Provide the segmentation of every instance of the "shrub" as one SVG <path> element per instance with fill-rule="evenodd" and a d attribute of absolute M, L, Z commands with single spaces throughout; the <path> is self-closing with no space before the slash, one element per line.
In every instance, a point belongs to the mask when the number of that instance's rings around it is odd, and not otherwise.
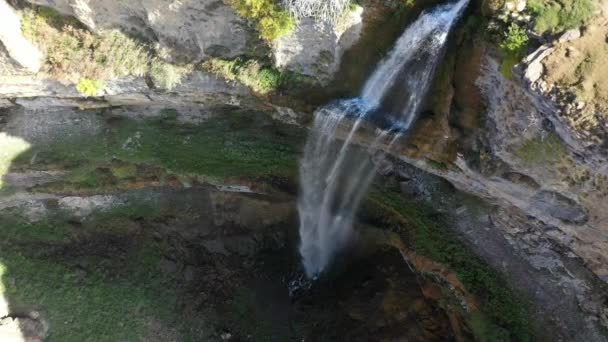
<path fill-rule="evenodd" d="M 503 40 L 500 44 L 500 47 L 503 52 L 503 59 L 501 67 L 501 73 L 508 79 L 512 79 L 512 69 L 523 57 L 529 40 L 526 31 L 515 23 L 513 23 L 508 29 L 504 36 Z"/>
<path fill-rule="evenodd" d="M 526 31 L 515 23 L 513 23 L 508 29 L 506 33 L 503 41 L 500 45 L 501 49 L 514 53 L 520 51 L 526 47 L 528 42 L 528 37 Z"/>
<path fill-rule="evenodd" d="M 233 81 L 238 81 L 249 87 L 256 92 L 262 94 L 266 94 L 275 91 L 279 88 L 281 81 L 281 73 L 277 70 L 268 66 L 263 66 L 259 61 L 253 60 L 248 60 L 241 58 L 237 58 L 232 60 L 213 59 L 203 64 L 204 69 L 214 73 L 226 79 Z"/>
<path fill-rule="evenodd" d="M 273 41 L 292 32 L 295 27 L 295 20 L 291 16 L 288 11 L 284 10 L 273 0 L 231 0 L 231 4 L 238 14 L 243 17 L 256 22 L 257 29 L 261 37 L 267 41 Z"/>
<path fill-rule="evenodd" d="M 593 0 L 529 0 L 527 7 L 528 12 L 534 16 L 535 19 L 534 30 L 540 33 L 555 33 L 580 26 L 586 23 L 594 13 L 595 7 Z"/>
<path fill-rule="evenodd" d="M 94 80 L 83 78 L 78 83 L 75 88 L 82 94 L 89 96 L 97 96 L 103 91 L 105 87 L 104 83 L 98 80 Z"/>
<path fill-rule="evenodd" d="M 240 57 L 232 60 L 212 59 L 202 64 L 203 69 L 231 81 L 237 81 L 247 86 L 257 93 L 266 94 L 282 89 L 290 90 L 304 87 L 306 85 L 310 85 L 313 81 L 309 77 L 289 71 L 282 72 L 271 66 L 264 64 L 257 60 Z"/>
<path fill-rule="evenodd" d="M 72 83 L 80 82 L 82 79 L 97 80 L 103 81 L 122 76 L 143 76 L 148 70 L 149 58 L 146 47 L 120 32 L 114 31 L 104 32 L 96 35 L 79 26 L 69 19 L 64 19 L 48 9 L 38 8 L 38 9 L 26 11 L 22 19 L 22 28 L 24 35 L 40 47 L 46 55 L 46 71 L 60 81 Z"/>
<path fill-rule="evenodd" d="M 152 63 L 150 69 L 150 76 L 154 84 L 158 87 L 170 90 L 181 83 L 183 76 L 187 72 L 186 68 L 179 67 L 162 61 L 156 58 Z"/>
<path fill-rule="evenodd" d="M 133 76 L 140 77 L 149 73 L 154 83 L 160 88 L 171 89 L 181 82 L 183 76 L 190 68 L 177 66 L 164 62 L 157 56 L 164 55 L 160 49 L 152 49 L 117 31 L 107 31 L 96 34 L 89 32 L 75 19 L 71 17 L 65 17 L 51 9 L 42 7 L 26 10 L 22 18 L 22 30 L 25 36 L 39 47 L 46 55 L 45 66 L 44 70 L 54 78 L 65 83 L 77 83 L 77 89 L 85 95 L 94 96 L 98 94 L 104 89 L 104 82 L 118 77 Z"/>

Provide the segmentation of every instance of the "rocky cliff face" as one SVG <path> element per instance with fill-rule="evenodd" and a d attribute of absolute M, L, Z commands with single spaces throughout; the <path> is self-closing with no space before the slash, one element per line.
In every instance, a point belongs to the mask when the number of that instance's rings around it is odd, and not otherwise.
<path fill-rule="evenodd" d="M 453 163 L 445 167 L 439 167 L 424 160 L 401 157 L 404 161 L 445 179 L 464 192 L 474 195 L 500 208 L 497 212 L 489 214 L 486 226 L 502 235 L 525 261 L 510 272 L 515 282 L 548 307 L 560 302 L 575 311 L 577 306 L 587 313 L 585 338 L 580 328 L 570 326 L 577 334 L 565 332 L 562 338 L 600 341 L 604 338 L 597 334 L 596 322 L 606 326 L 608 315 L 604 292 L 598 278 L 606 282 L 606 251 L 608 246 L 606 236 L 606 175 L 601 167 L 597 169 L 594 158 L 588 161 L 567 145 L 557 132 L 554 118 L 539 101 L 538 95 L 528 93 L 526 88 L 503 77 L 495 60 L 487 55 L 484 60 L 481 75 L 477 82 L 487 106 L 486 123 L 479 135 L 477 155 L 473 158 L 458 155 Z M 508 261 L 495 245 L 488 243 L 493 240 L 500 241 L 470 227 L 463 229 L 465 234 L 487 259 L 506 262 L 495 267 L 509 269 Z M 568 317 L 555 314 L 555 320 L 567 326 Z M 538 282 L 536 286 L 543 287 L 542 294 L 527 282 Z M 519 274 L 526 269 L 535 276 Z M 470 210 L 464 204 L 460 210 Z"/>
<path fill-rule="evenodd" d="M 57 1 L 35 0 L 29 2 L 38 5 L 51 7 L 64 14 L 73 16 L 93 31 L 108 29 L 117 29 L 151 42 L 158 43 L 169 51 L 174 59 L 185 61 L 197 61 L 211 57 L 219 57 L 228 58 L 254 52 L 256 44 L 261 45 L 257 35 L 247 24 L 245 20 L 238 17 L 228 5 L 221 0 L 187 1 L 150 0 L 121 2 L 111 1 L 77 1 L 67 0 Z"/>
<path fill-rule="evenodd" d="M 0 50 L 0 143 L 13 149 L 0 155 L 0 213 L 15 214 L 39 229 L 42 216 L 59 211 L 70 216 L 62 221 L 86 248 L 101 240 L 103 258 L 112 258 L 112 244 L 100 238 L 98 228 L 112 228 L 112 220 L 104 226 L 96 215 L 111 212 L 126 229 L 115 236 L 170 241 L 170 246 L 151 268 L 185 281 L 182 308 L 197 311 L 210 297 L 227 298 L 247 279 L 236 274 L 241 271 L 251 276 L 262 269 L 264 246 L 284 247 L 293 217 L 293 174 L 304 131 L 294 126 L 282 125 L 269 116 L 293 124 L 307 119 L 289 108 L 277 107 L 267 98 L 256 97 L 245 86 L 227 82 L 200 70 L 192 72 L 171 92 L 151 88 L 145 78 L 129 78 L 110 81 L 104 97 L 88 98 L 79 94 L 74 87 L 31 73 L 30 63 L 18 56 L 25 51 L 0 33 L 4 48 Z M 605 33 L 605 24 L 578 36 L 544 46 L 526 59 L 514 81 L 500 74 L 496 53 L 484 43 L 459 44 L 460 53 L 449 62 L 456 75 L 439 75 L 428 109 L 391 164 L 382 168 L 386 176 L 399 179 L 401 192 L 446 214 L 467 245 L 486 262 L 507 276 L 510 284 L 534 300 L 534 314 L 552 331 L 547 335 L 567 341 L 604 341 L 600 326 L 608 327 L 608 314 L 605 284 L 608 280 L 608 165 L 605 154 L 605 111 L 600 98 L 568 105 L 560 86 L 550 87 L 569 77 L 558 71 L 563 58 L 576 59 L 581 65 L 590 51 L 584 50 Z M 271 52 L 277 66 L 327 82 L 338 69 L 344 52 L 357 41 L 362 29 L 360 8 L 348 14 L 339 27 L 304 19 L 293 34 L 280 39 L 266 49 L 250 26 L 222 1 L 53 1 L 37 0 L 29 2 L 54 8 L 77 19 L 93 31 L 116 28 L 167 49 L 176 61 L 198 61 L 213 57 L 227 58 Z M 109 271 L 84 262 L 75 266 L 74 282 Z M 364 323 L 365 307 L 355 302 L 344 316 Z M 377 318 L 384 328 L 403 323 L 401 306 L 392 304 L 395 321 Z M 116 258 L 127 258 L 134 249 L 120 245 Z M 418 312 L 434 313 L 437 306 L 417 303 Z M 52 237 L 39 243 L 69 249 Z M 446 337 L 446 321 L 441 319 L 434 329 Z M 230 329 L 218 325 L 216 336 L 230 336 Z M 415 328 L 433 334 L 433 326 L 415 324 Z M 250 264 L 241 260 L 254 256 L 262 258 Z M 386 285 L 396 294 L 402 286 Z M 198 297 L 202 279 L 206 293 Z M 84 259 L 97 257 L 79 250 Z M 233 282 L 233 286 L 224 290 L 221 284 Z M 211 254 L 213 263 L 201 263 Z M 145 208 L 131 207 L 143 203 Z"/>

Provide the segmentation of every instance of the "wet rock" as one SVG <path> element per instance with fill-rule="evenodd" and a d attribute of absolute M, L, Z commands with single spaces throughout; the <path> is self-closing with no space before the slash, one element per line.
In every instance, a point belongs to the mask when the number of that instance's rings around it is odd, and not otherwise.
<path fill-rule="evenodd" d="M 551 191 L 541 191 L 532 197 L 531 205 L 547 212 L 553 217 L 567 223 L 578 224 L 585 224 L 588 220 L 588 216 L 584 208 L 573 200 L 558 193 Z"/>
<path fill-rule="evenodd" d="M 167 258 L 162 258 L 159 263 L 159 269 L 164 273 L 169 274 L 173 274 L 177 272 L 178 268 L 178 264 L 173 260 L 171 260 Z"/>
<path fill-rule="evenodd" d="M 418 192 L 418 190 L 416 186 L 410 182 L 401 182 L 400 184 L 400 188 L 401 192 L 407 195 L 412 196 L 416 196 Z"/>
<path fill-rule="evenodd" d="M 196 269 L 192 266 L 188 265 L 184 270 L 183 277 L 186 282 L 190 282 L 194 280 L 195 278 L 196 273 Z"/>
<path fill-rule="evenodd" d="M 209 253 L 214 254 L 221 254 L 227 256 L 230 254 L 226 248 L 225 247 L 223 242 L 219 239 L 214 239 L 212 240 L 205 240 L 201 242 L 201 244 Z"/>
<path fill-rule="evenodd" d="M 276 111 L 272 113 L 272 118 L 288 124 L 294 125 L 298 125 L 298 121 L 302 116 L 294 111 L 293 109 L 286 107 L 274 106 L 275 110 Z"/>

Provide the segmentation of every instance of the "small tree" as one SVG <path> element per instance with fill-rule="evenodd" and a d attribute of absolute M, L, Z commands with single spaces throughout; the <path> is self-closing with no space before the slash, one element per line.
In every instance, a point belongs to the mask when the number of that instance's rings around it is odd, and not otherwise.
<path fill-rule="evenodd" d="M 502 49 L 508 51 L 506 52 L 515 53 L 520 52 L 527 44 L 529 39 L 525 30 L 518 25 L 514 23 L 508 28 L 504 39 L 500 46 Z"/>

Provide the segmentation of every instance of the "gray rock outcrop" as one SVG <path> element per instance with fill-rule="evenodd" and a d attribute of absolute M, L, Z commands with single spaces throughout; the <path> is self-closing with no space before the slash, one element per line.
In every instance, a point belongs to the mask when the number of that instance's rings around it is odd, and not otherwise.
<path fill-rule="evenodd" d="M 361 33 L 363 8 L 358 7 L 350 11 L 335 25 L 322 22 L 318 22 L 311 18 L 306 18 L 301 21 L 293 34 L 280 38 L 273 45 L 275 66 L 316 78 L 323 83 L 329 81 L 339 67 L 343 53 L 357 41 Z"/>
<path fill-rule="evenodd" d="M 27 0 L 33 4 L 51 7 L 66 15 L 72 15 L 93 31 L 108 29 L 118 29 L 153 42 L 158 42 L 162 48 L 167 49 L 176 61 L 196 61 L 212 57 L 230 58 L 247 52 L 251 47 L 259 42 L 257 35 L 247 24 L 245 20 L 237 16 L 233 9 L 220 0 L 184 0 L 180 1 L 164 0 L 145 0 L 125 1 L 103 0 Z"/>
<path fill-rule="evenodd" d="M 0 45 L 2 45 L 12 59 L 18 64 L 29 71 L 34 73 L 40 70 L 42 62 L 42 54 L 38 49 L 23 36 L 21 29 L 21 23 L 20 18 L 16 11 L 4 0 L 0 0 L 0 29 Z"/>

